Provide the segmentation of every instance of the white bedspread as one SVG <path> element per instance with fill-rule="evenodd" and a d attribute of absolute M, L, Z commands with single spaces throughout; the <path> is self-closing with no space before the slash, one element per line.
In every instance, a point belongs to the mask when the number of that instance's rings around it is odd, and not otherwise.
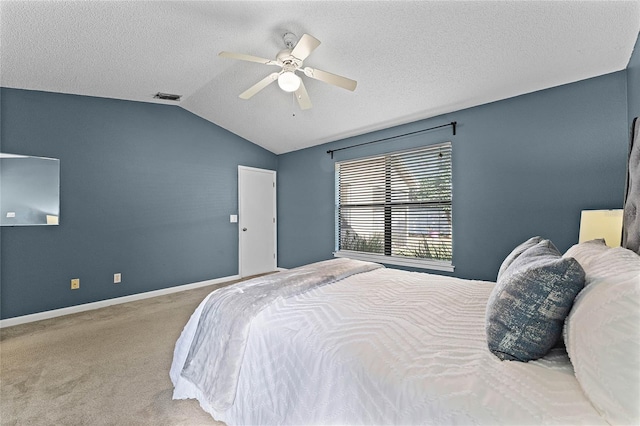
<path fill-rule="evenodd" d="M 176 345 L 174 360 L 171 372 L 171 377 L 175 387 L 183 389 L 191 388 L 195 397 L 217 410 L 226 410 L 234 401 L 244 353 L 252 320 L 260 311 L 277 299 L 291 297 L 350 276 L 384 267 L 379 264 L 344 258 L 318 262 L 283 272 L 259 277 L 216 290 L 198 307 L 197 314 L 192 317 Z M 189 343 L 187 352 L 182 350 L 182 341 Z"/>
<path fill-rule="evenodd" d="M 494 283 L 386 269 L 356 275 L 287 299 L 278 299 L 253 319 L 247 343 L 234 402 L 228 409 L 219 412 L 201 399 L 201 406 L 216 418 L 230 424 L 566 424 L 605 424 L 603 420 L 582 392 L 564 350 L 556 350 L 543 359 L 527 363 L 500 361 L 488 351 L 484 331 L 485 304 Z M 199 397 L 195 389 L 176 387 L 173 398 Z M 185 349 L 176 347 L 176 355 Z"/>

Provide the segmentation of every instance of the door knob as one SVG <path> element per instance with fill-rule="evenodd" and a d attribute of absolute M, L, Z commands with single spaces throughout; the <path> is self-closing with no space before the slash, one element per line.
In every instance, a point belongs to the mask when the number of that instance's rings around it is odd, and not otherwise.
<path fill-rule="evenodd" d="M 247 230 L 246 226 L 245 228 L 242 228 L 242 231 L 247 231 Z"/>

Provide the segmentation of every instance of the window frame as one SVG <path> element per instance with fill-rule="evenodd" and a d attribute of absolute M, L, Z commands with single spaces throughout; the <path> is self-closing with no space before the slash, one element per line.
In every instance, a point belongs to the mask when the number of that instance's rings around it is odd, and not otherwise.
<path fill-rule="evenodd" d="M 334 209 L 335 213 L 334 228 L 335 234 L 334 257 L 340 257 L 408 267 L 420 269 L 425 269 L 449 272 L 453 272 L 455 268 L 453 264 L 453 238 L 451 241 L 451 260 L 445 260 L 388 254 L 368 253 L 370 252 L 340 249 L 340 228 L 339 224 L 340 218 L 340 187 L 339 168 L 341 164 L 365 160 L 382 158 L 386 160 L 388 157 L 416 152 L 428 149 L 437 149 L 440 147 L 446 147 L 450 152 L 451 190 L 450 197 L 451 215 L 453 211 L 453 145 L 451 141 L 447 141 L 439 143 L 433 144 L 400 151 L 396 151 L 335 162 L 335 196 Z M 384 239 L 391 239 L 392 233 L 385 232 Z M 453 235 L 453 223 L 451 220 L 451 235 Z M 385 192 L 385 197 L 389 197 L 389 193 Z"/>

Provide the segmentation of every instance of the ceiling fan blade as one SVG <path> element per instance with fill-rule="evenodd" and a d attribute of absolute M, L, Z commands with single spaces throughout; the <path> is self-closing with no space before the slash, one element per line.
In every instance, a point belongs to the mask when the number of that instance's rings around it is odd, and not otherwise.
<path fill-rule="evenodd" d="M 239 95 L 240 98 L 245 99 L 249 99 L 267 86 L 278 79 L 279 73 L 274 72 L 263 79 Z"/>
<path fill-rule="evenodd" d="M 324 71 L 307 67 L 303 70 L 306 76 L 352 91 L 354 91 L 358 83 L 354 80 Z"/>
<path fill-rule="evenodd" d="M 291 52 L 291 55 L 298 59 L 303 60 L 307 58 L 313 50 L 314 50 L 319 46 L 321 42 L 312 36 L 307 34 L 303 34 L 299 41 Z"/>
<path fill-rule="evenodd" d="M 303 82 L 301 80 L 298 90 L 295 91 L 295 96 L 301 109 L 303 110 L 310 109 L 312 106 L 310 99 Z"/>
<path fill-rule="evenodd" d="M 268 65 L 281 65 L 277 61 L 271 60 L 250 55 L 246 54 L 235 53 L 231 52 L 223 51 L 219 53 L 219 56 L 228 58 L 241 60 L 260 63 Z"/>

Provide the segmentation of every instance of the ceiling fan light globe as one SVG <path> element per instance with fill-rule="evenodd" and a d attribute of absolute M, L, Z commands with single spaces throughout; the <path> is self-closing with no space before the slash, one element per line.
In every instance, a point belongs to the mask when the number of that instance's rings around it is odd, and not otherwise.
<path fill-rule="evenodd" d="M 292 72 L 288 71 L 282 73 L 278 78 L 278 84 L 281 89 L 287 92 L 295 92 L 300 86 L 301 80 L 299 76 Z"/>

